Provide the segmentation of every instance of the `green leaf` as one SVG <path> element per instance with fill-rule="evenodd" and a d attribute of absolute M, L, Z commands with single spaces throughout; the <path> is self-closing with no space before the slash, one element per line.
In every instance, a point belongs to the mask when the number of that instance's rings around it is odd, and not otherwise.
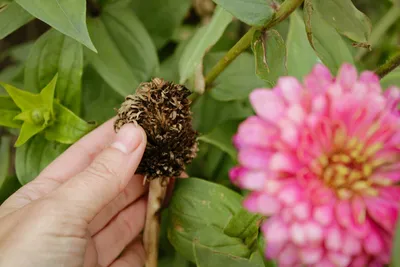
<path fill-rule="evenodd" d="M 214 129 L 218 125 L 229 120 L 240 119 L 244 119 L 253 114 L 252 108 L 248 100 L 234 101 L 225 101 L 227 102 L 218 101 L 211 97 L 209 93 L 206 93 L 199 98 L 192 107 L 194 119 L 193 124 L 195 129 L 203 133 L 207 133 Z"/>
<path fill-rule="evenodd" d="M 351 0 L 313 0 L 314 7 L 324 20 L 336 29 L 338 32 L 352 40 L 359 43 L 367 43 L 370 35 L 372 26 L 370 21 L 367 16 L 358 10 L 354 5 Z"/>
<path fill-rule="evenodd" d="M 0 125 L 3 126 L 13 128 L 20 128 L 22 124 L 21 122 L 14 119 L 20 112 L 19 108 L 18 108 L 9 96 L 6 96 L 0 95 Z"/>
<path fill-rule="evenodd" d="M 13 32 L 33 19 L 33 17 L 15 2 L 10 2 L 0 6 L 0 39 L 4 38 Z"/>
<path fill-rule="evenodd" d="M 2 136 L 0 139 L 0 204 L 3 202 L 20 187 L 20 185 L 16 177 L 9 175 L 11 150 L 11 137 L 7 136 Z"/>
<path fill-rule="evenodd" d="M 307 35 L 305 31 L 305 26 L 303 21 L 297 12 L 295 10 L 290 17 L 290 23 L 288 35 L 287 40 L 287 61 L 288 75 L 297 77 L 297 78 L 302 80 L 303 77 L 311 71 L 315 64 L 319 62 L 319 61 L 307 38 Z"/>
<path fill-rule="evenodd" d="M 11 85 L 0 82 L 0 83 L 6 90 L 14 102 L 22 111 L 26 111 L 39 108 L 45 108 L 52 112 L 53 107 L 53 103 L 55 87 L 57 82 L 57 75 L 55 75 L 51 81 L 43 88 L 39 94 L 35 94 L 17 88 Z"/>
<path fill-rule="evenodd" d="M 263 26 L 269 21 L 273 18 L 274 12 L 275 1 L 271 0 L 212 0 L 216 3 L 232 14 L 234 16 L 247 24 L 257 26 Z"/>
<path fill-rule="evenodd" d="M 248 259 L 232 255 L 231 254 L 213 250 L 201 244 L 193 243 L 193 248 L 195 256 L 196 262 L 197 267 L 218 267 L 222 266 L 237 267 L 264 267 L 262 256 L 257 252 L 252 255 L 250 259 Z"/>
<path fill-rule="evenodd" d="M 35 136 L 22 146 L 16 149 L 16 171 L 18 179 L 23 186 L 28 183 L 38 176 L 43 169 L 63 152 L 67 149 L 67 145 L 56 142 L 46 140 L 42 134 L 40 134 Z"/>
<path fill-rule="evenodd" d="M 55 0 L 51 1 L 43 0 L 14 0 L 16 2 L 32 15 L 48 24 L 59 31 L 83 44 L 91 50 L 96 51 L 96 50 L 90 38 L 86 24 L 86 1 L 78 0 Z"/>
<path fill-rule="evenodd" d="M 136 0 L 132 0 L 131 7 L 146 28 L 153 40 L 155 45 L 158 49 L 163 47 L 167 41 L 171 39 L 175 31 L 182 22 L 189 9 L 191 2 L 187 0 L 154 0 L 150 1 Z"/>
<path fill-rule="evenodd" d="M 185 48 L 179 63 L 180 83 L 184 83 L 195 71 L 197 67 L 201 64 L 203 57 L 207 50 L 208 49 L 217 42 L 222 35 L 225 29 L 232 20 L 232 16 L 221 8 L 217 7 L 211 21 L 208 25 L 201 27 L 196 33 Z"/>
<path fill-rule="evenodd" d="M 55 117 L 56 117 L 55 122 L 44 131 L 46 139 L 52 141 L 57 141 L 64 144 L 71 144 L 75 142 L 89 132 L 94 129 L 95 125 L 86 122 L 80 118 L 67 108 L 56 102 L 54 103 Z"/>
<path fill-rule="evenodd" d="M 392 86 L 396 86 L 400 88 L 400 68 L 396 68 L 396 69 L 381 79 L 380 82 L 383 90 L 385 90 L 389 87 Z"/>
<path fill-rule="evenodd" d="M 250 245 L 254 244 L 257 240 L 259 228 L 263 220 L 262 216 L 258 214 L 252 214 L 242 208 L 229 222 L 225 228 L 224 233 L 230 236 L 238 237 L 244 240 L 248 239 Z"/>
<path fill-rule="evenodd" d="M 392 257 L 392 261 L 390 266 L 396 267 L 400 267 L 400 254 L 395 252 L 400 250 L 400 221 L 398 218 L 397 221 L 396 232 L 393 241 Z"/>
<path fill-rule="evenodd" d="M 229 154 L 233 160 L 236 160 L 237 152 L 232 143 L 232 139 L 233 135 L 237 132 L 237 130 L 239 123 L 238 121 L 229 121 L 218 126 L 211 132 L 205 135 L 200 136 L 198 139 L 202 141 L 213 145 L 219 148 L 223 151 Z"/>
<path fill-rule="evenodd" d="M 43 130 L 46 126 L 44 125 L 37 125 L 26 122 L 22 124 L 21 130 L 17 140 L 15 144 L 15 147 L 19 147 L 26 143 L 27 141 L 35 135 Z"/>
<path fill-rule="evenodd" d="M 85 69 L 83 77 L 83 86 L 82 90 L 83 96 L 83 118 L 87 121 L 95 121 L 100 124 L 111 118 L 116 115 L 115 109 L 119 108 L 124 99 L 121 95 L 114 91 L 99 75 L 93 68 L 89 66 Z"/>
<path fill-rule="evenodd" d="M 222 101 L 227 101 L 238 100 L 247 98 L 250 92 L 256 88 L 265 87 L 265 82 L 258 78 L 255 72 L 255 64 L 254 57 L 248 53 L 243 53 L 237 57 L 217 78 L 213 83 L 213 88 L 210 92 L 211 96 L 217 100 Z M 225 54 L 225 52 L 219 52 L 217 53 L 209 53 L 204 59 L 205 70 L 208 72 Z"/>
<path fill-rule="evenodd" d="M 25 88 L 33 92 L 38 92 L 49 83 L 56 73 L 58 73 L 58 78 L 55 90 L 55 97 L 60 100 L 63 105 L 70 109 L 75 113 L 79 114 L 81 105 L 81 90 L 83 62 L 83 52 L 81 44 L 53 29 L 51 29 L 37 40 L 33 47 L 26 63 L 25 72 Z"/>
<path fill-rule="evenodd" d="M 241 205 L 242 197 L 238 194 L 230 190 L 223 186 L 195 178 L 188 178 L 177 182 L 174 193 L 169 206 L 168 237 L 171 243 L 179 253 L 191 261 L 195 261 L 195 257 L 192 249 L 192 243 L 195 241 L 217 251 L 223 252 L 242 257 L 249 257 L 251 253 L 250 249 L 239 238 L 231 237 L 223 233 L 223 230 L 233 216 L 242 209 Z"/>
<path fill-rule="evenodd" d="M 264 33 L 261 31 L 257 30 L 253 36 L 252 47 L 256 64 L 256 72 L 257 76 L 266 81 L 270 87 L 274 87 L 279 77 L 282 76 L 287 75 L 287 65 L 286 67 L 287 56 L 286 47 L 283 39 L 277 30 L 270 30 Z"/>
<path fill-rule="evenodd" d="M 2 136 L 0 139 L 0 188 L 2 187 L 9 173 L 10 163 L 11 141 L 11 137 L 7 136 Z"/>
<path fill-rule="evenodd" d="M 314 49 L 321 60 L 331 71 L 335 75 L 344 62 L 355 64 L 351 53 L 343 39 L 334 28 L 324 21 L 322 16 L 315 8 L 314 3 L 319 0 L 309 0 L 305 2 L 304 12 L 307 35 L 311 45 Z"/>
<path fill-rule="evenodd" d="M 103 11 L 100 17 L 88 21 L 88 27 L 94 42 L 98 50 L 98 54 L 88 51 L 87 55 L 90 63 L 108 84 L 117 92 L 123 96 L 133 93 L 136 87 L 142 82 L 147 80 L 158 71 L 159 65 L 156 49 L 144 27 L 131 10 L 124 8 L 118 8 L 112 5 Z"/>

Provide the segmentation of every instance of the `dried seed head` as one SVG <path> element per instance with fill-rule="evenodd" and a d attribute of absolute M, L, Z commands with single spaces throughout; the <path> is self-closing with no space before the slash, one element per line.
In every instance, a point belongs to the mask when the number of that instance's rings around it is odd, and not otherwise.
<path fill-rule="evenodd" d="M 163 80 L 159 78 L 155 78 L 150 82 L 140 84 L 134 95 L 127 96 L 119 111 L 114 127 L 117 132 L 125 123 L 137 123 L 145 130 L 147 137 L 147 144 L 145 152 L 141 162 L 136 172 L 142 174 L 149 180 L 162 177 L 175 177 L 180 175 L 185 168 L 185 164 L 189 164 L 195 156 L 197 151 L 197 134 L 192 127 L 192 117 L 190 109 L 190 100 L 186 98 L 190 95 L 190 91 L 182 85 L 174 84 Z"/>

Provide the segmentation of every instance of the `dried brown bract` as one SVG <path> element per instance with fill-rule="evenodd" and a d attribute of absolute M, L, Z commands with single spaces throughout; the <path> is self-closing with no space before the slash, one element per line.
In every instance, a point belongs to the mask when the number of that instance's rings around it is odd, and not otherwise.
<path fill-rule="evenodd" d="M 114 127 L 117 132 L 125 123 L 138 123 L 145 131 L 147 135 L 147 144 L 145 152 L 141 162 L 136 172 L 145 175 L 147 180 L 162 177 L 175 177 L 180 175 L 184 171 L 185 165 L 190 163 L 195 156 L 197 151 L 197 134 L 192 127 L 192 115 L 190 109 L 190 100 L 186 98 L 190 95 L 190 91 L 182 85 L 171 83 L 158 78 L 154 78 L 151 82 L 141 83 L 134 95 L 127 96 L 119 111 Z"/>

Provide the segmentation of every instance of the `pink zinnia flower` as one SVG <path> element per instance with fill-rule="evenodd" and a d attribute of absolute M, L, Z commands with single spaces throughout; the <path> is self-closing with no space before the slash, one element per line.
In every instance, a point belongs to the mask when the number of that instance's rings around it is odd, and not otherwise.
<path fill-rule="evenodd" d="M 366 70 L 358 78 L 356 68 L 347 64 L 340 69 L 338 76 L 334 78 L 326 67 L 317 65 L 302 84 L 292 77 L 282 77 L 273 89 L 255 89 L 249 97 L 257 115 L 249 118 L 239 126 L 234 142 L 239 151 L 239 166 L 232 169 L 230 175 L 233 182 L 239 186 L 252 191 L 243 204 L 248 210 L 269 216 L 262 228 L 267 243 L 266 256 L 278 261 L 280 266 L 316 266 L 321 267 L 352 266 L 356 267 L 373 266 L 382 266 L 390 261 L 391 246 L 400 202 L 400 187 L 395 185 L 400 179 L 400 118 L 399 114 L 400 92 L 397 88 L 390 88 L 382 93 L 378 76 Z"/>

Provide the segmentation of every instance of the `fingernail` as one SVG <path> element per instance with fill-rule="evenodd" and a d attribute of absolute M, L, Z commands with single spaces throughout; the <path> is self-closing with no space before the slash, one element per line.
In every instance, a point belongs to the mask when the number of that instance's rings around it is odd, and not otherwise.
<path fill-rule="evenodd" d="M 118 132 L 113 143 L 112 142 L 111 147 L 115 148 L 126 154 L 128 154 L 132 152 L 139 146 L 143 139 L 143 132 L 141 128 L 132 124 L 125 124 Z"/>

